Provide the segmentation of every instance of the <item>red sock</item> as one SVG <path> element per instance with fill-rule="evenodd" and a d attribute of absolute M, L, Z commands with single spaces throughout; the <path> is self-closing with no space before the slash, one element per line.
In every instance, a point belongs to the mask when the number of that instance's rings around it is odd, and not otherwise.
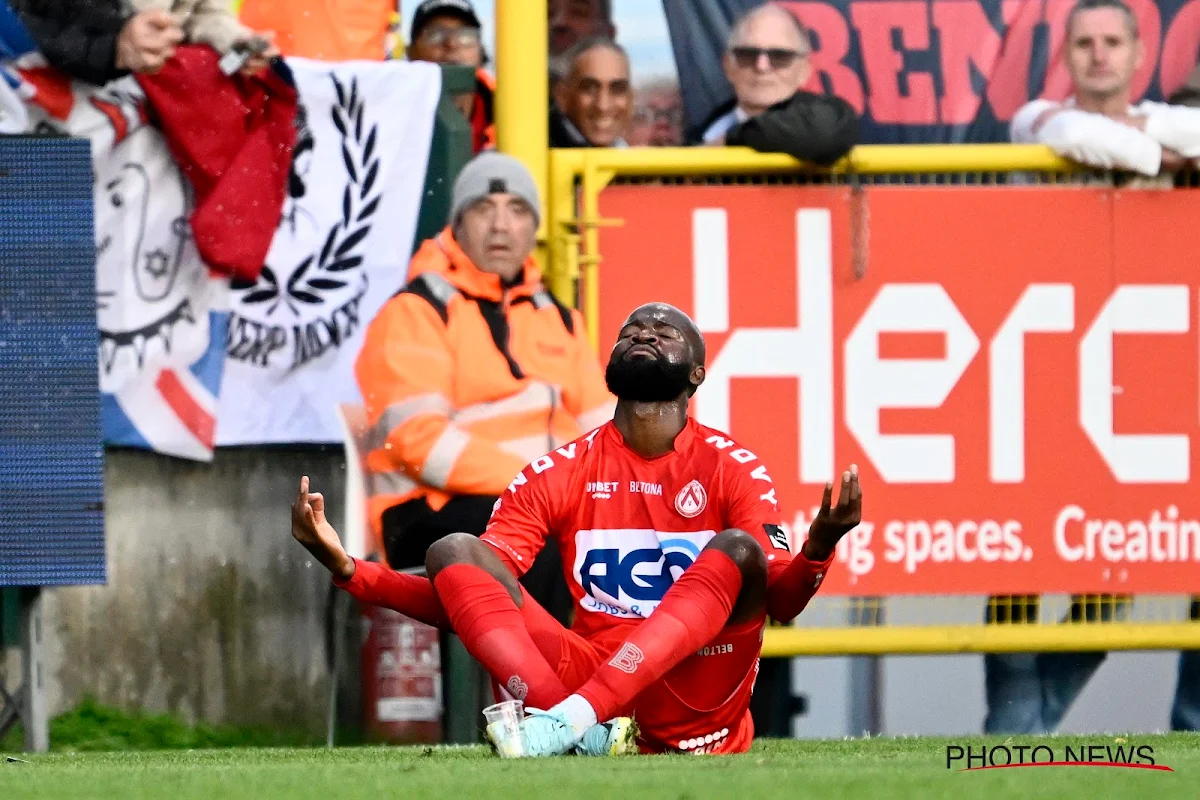
<path fill-rule="evenodd" d="M 450 630 L 450 622 L 431 582 L 426 577 L 397 572 L 377 563 L 355 559 L 355 574 L 347 581 L 333 580 L 334 585 L 341 587 L 359 601 L 392 609 L 423 623 L 444 630 Z"/>
<path fill-rule="evenodd" d="M 627 709 L 638 694 L 713 639 L 726 624 L 742 585 L 741 571 L 729 556 L 719 550 L 705 550 L 668 591 L 653 613 L 633 631 L 632 635 L 578 692 L 595 710 L 598 721 L 608 720 Z"/>
<path fill-rule="evenodd" d="M 526 706 L 547 709 L 564 699 L 568 693 L 558 676 L 539 651 L 526 628 L 522 612 L 502 584 L 484 570 L 473 565 L 455 564 L 438 573 L 432 583 L 447 612 L 453 631 L 459 636 L 468 652 L 484 666 L 492 677 L 512 694 L 524 699 Z"/>

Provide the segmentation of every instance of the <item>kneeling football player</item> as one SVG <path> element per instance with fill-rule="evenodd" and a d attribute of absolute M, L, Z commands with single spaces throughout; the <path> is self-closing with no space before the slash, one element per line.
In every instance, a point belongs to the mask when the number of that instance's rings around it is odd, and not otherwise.
<path fill-rule="evenodd" d="M 310 493 L 304 477 L 293 510 L 293 536 L 333 573 L 335 582 L 361 601 L 385 606 L 436 627 L 453 630 L 498 684 L 528 707 L 516 742 L 494 742 L 501 753 L 606 755 L 628 752 L 738 753 L 748 749 L 754 734 L 749 708 L 767 615 L 786 623 L 799 614 L 817 590 L 834 557 L 837 542 L 861 520 L 861 491 L 855 466 L 842 474 L 836 506 L 830 483 L 801 550 L 793 555 L 783 530 L 772 481 L 760 459 L 723 434 L 688 417 L 688 402 L 705 378 L 705 342 L 691 318 L 672 306 L 655 303 L 637 308 L 623 325 L 607 366 L 606 381 L 619 402 L 612 421 L 530 463 L 499 498 L 484 535 L 452 534 L 428 548 L 425 577 L 399 573 L 348 556 L 325 517 L 322 496 Z M 569 631 L 535 603 L 517 582 L 550 536 L 558 542 L 577 610 Z"/>

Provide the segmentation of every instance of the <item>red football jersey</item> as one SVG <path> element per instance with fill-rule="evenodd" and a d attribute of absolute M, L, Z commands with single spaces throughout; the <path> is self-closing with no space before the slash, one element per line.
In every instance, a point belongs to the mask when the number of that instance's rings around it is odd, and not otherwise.
<path fill-rule="evenodd" d="M 555 539 L 560 549 L 568 584 L 577 604 L 573 629 L 605 654 L 625 639 L 629 625 L 652 614 L 668 589 L 716 534 L 735 527 L 756 537 L 771 563 L 787 563 L 793 558 L 781 522 L 772 480 L 759 458 L 724 434 L 689 419 L 670 453 L 654 459 L 645 459 L 629 448 L 612 422 L 535 460 L 523 470 L 498 500 L 483 539 L 498 549 L 521 575 L 529 568 L 548 536 Z"/>

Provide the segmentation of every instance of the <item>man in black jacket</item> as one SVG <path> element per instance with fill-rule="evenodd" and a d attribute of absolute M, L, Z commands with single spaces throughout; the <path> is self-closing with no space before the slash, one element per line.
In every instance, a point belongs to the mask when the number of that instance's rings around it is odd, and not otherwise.
<path fill-rule="evenodd" d="M 78 80 L 96 85 L 103 85 L 131 72 L 155 73 L 174 55 L 175 47 L 183 38 L 182 29 L 173 16 L 162 10 L 150 10 L 133 14 L 118 0 L 9 0 L 43 55 L 52 66 Z"/>
<path fill-rule="evenodd" d="M 723 63 L 726 75 L 734 89 L 735 98 L 715 111 L 711 118 L 688 137 L 691 144 L 746 146 L 762 152 L 781 152 L 805 161 L 828 166 L 842 157 L 858 142 L 858 119 L 852 107 L 841 98 L 800 90 L 812 74 L 811 45 L 807 31 L 794 14 L 779 6 L 770 3 L 754 8 L 737 21 L 730 32 Z"/>

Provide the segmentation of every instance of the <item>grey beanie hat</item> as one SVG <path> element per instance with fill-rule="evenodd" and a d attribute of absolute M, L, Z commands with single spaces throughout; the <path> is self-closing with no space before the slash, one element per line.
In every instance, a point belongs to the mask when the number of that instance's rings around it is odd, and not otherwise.
<path fill-rule="evenodd" d="M 537 188 L 528 169 L 514 157 L 494 151 L 484 151 L 467 163 L 455 181 L 452 194 L 451 223 L 456 223 L 461 213 L 473 203 L 489 194 L 506 193 L 518 196 L 529 204 L 539 225 L 541 210 Z"/>

